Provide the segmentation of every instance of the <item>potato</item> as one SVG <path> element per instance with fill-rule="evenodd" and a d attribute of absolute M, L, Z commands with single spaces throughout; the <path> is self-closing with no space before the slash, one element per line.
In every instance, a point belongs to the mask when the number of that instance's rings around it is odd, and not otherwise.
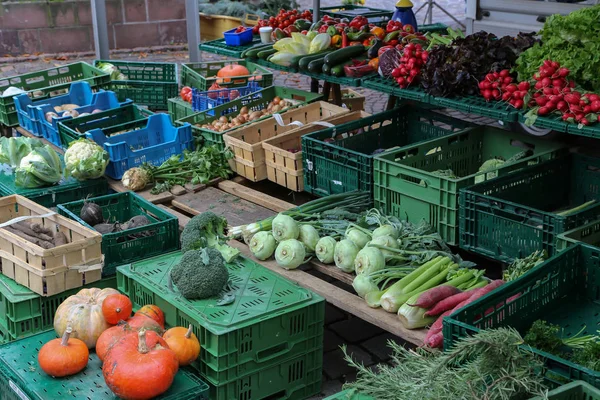
<path fill-rule="evenodd" d="M 92 112 L 92 114 L 94 114 L 102 112 L 103 110 L 98 109 L 94 109 Z"/>
<path fill-rule="evenodd" d="M 54 112 L 48 112 L 45 114 L 45 118 L 47 122 L 51 123 L 53 117 L 58 118 L 58 114 Z"/>
<path fill-rule="evenodd" d="M 240 114 L 245 115 L 243 114 L 248 114 L 249 112 L 249 111 L 248 107 L 244 106 L 240 109 Z"/>
<path fill-rule="evenodd" d="M 274 106 L 272 109 L 272 113 L 278 113 L 281 109 L 282 108 L 278 105 Z"/>
<path fill-rule="evenodd" d="M 70 111 L 74 109 L 79 108 L 80 106 L 76 104 L 65 104 L 63 105 L 62 106 L 62 110 L 65 111 Z"/>
<path fill-rule="evenodd" d="M 53 107 L 55 111 L 55 112 L 60 113 L 58 112 L 66 111 L 62 109 L 62 106 L 55 106 Z"/>
<path fill-rule="evenodd" d="M 224 123 L 228 123 L 229 121 L 227 117 L 225 116 L 221 116 L 219 119 L 220 122 Z"/>

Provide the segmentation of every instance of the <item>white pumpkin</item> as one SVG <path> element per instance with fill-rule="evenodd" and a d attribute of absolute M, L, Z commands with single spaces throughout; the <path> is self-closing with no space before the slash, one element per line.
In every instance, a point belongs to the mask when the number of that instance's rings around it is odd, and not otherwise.
<path fill-rule="evenodd" d="M 69 297 L 59 306 L 55 314 L 54 321 L 54 328 L 59 338 L 62 337 L 69 323 L 73 330 L 71 337 L 77 338 L 83 341 L 89 349 L 94 348 L 97 340 L 104 330 L 108 329 L 111 325 L 105 321 L 102 311 L 102 304 L 105 298 L 110 295 L 120 293 L 115 289 L 109 288 L 103 289 L 92 288 L 81 290 L 76 294 Z"/>

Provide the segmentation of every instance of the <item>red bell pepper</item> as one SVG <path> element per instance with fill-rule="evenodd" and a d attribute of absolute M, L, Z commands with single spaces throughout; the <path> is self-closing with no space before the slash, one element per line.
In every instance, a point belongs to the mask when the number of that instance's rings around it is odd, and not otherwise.
<path fill-rule="evenodd" d="M 326 25 L 321 26 L 318 31 L 320 33 L 326 33 L 329 27 L 329 26 L 325 24 Z"/>
<path fill-rule="evenodd" d="M 367 65 L 362 65 L 344 66 L 344 71 L 346 76 L 349 77 L 355 78 L 359 78 L 372 73 L 376 71 L 375 70 L 371 65 L 365 64 Z"/>
<path fill-rule="evenodd" d="M 342 42 L 341 47 L 343 48 L 348 47 L 349 42 L 347 34 L 345 30 L 342 30 Z"/>

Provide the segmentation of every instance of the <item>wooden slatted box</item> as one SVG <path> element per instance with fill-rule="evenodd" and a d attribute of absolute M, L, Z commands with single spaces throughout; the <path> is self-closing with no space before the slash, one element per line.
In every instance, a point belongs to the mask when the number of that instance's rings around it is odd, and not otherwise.
<path fill-rule="evenodd" d="M 33 291 L 43 296 L 50 296 L 100 280 L 102 263 L 101 242 L 102 238 L 101 234 L 65 217 L 55 214 L 47 217 L 28 219 L 28 222 L 38 223 L 54 232 L 63 232 L 68 240 L 67 244 L 48 249 L 43 248 L 27 240 L 4 229 L 0 229 L 0 258 L 2 274 L 29 288 Z M 50 213 L 52 211 L 24 197 L 16 195 L 0 198 L 0 225 L 19 217 L 28 216 L 37 216 Z"/>

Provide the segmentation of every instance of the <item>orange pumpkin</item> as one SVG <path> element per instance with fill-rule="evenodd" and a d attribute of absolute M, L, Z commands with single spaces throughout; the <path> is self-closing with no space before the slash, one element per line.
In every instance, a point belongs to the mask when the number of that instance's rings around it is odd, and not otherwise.
<path fill-rule="evenodd" d="M 128 319 L 131 315 L 132 309 L 132 304 L 130 300 L 127 296 L 120 294 L 112 294 L 105 298 L 102 304 L 102 312 L 105 319 L 109 324 L 115 325 L 120 321 L 124 321 Z"/>
<path fill-rule="evenodd" d="M 110 350 L 120 339 L 129 334 L 137 334 L 138 330 L 132 329 L 125 321 L 104 331 L 100 336 L 97 341 L 95 350 L 98 357 L 101 361 L 104 361 L 106 355 Z"/>
<path fill-rule="evenodd" d="M 154 320 L 160 324 L 160 325 L 164 330 L 165 323 L 165 319 L 163 311 L 159 307 L 155 305 L 145 305 L 136 312 L 133 316 L 143 315 Z"/>
<path fill-rule="evenodd" d="M 87 345 L 82 341 L 78 339 L 69 337 L 73 332 L 71 326 L 67 326 L 62 338 L 54 339 L 43 345 L 38 354 L 38 362 L 42 370 L 49 375 L 53 377 L 63 377 L 76 374 L 81 371 L 88 365 L 89 353 Z"/>
<path fill-rule="evenodd" d="M 220 69 L 217 73 L 217 77 L 224 79 L 218 80 L 217 79 L 217 83 L 227 82 L 231 82 L 231 78 L 251 75 L 248 69 L 242 65 L 236 64 L 230 64 Z"/>
<path fill-rule="evenodd" d="M 174 351 L 177 356 L 180 366 L 185 366 L 189 365 L 197 359 L 199 355 L 201 346 L 196 336 L 192 331 L 192 325 L 190 324 L 188 329 L 181 327 L 175 327 L 166 331 L 163 337 L 169 346 L 170 349 Z"/>
<path fill-rule="evenodd" d="M 55 314 L 54 321 L 54 329 L 60 338 L 66 331 L 67 325 L 71 325 L 73 332 L 71 337 L 81 339 L 87 346 L 90 349 L 94 347 L 98 338 L 102 332 L 110 327 L 104 318 L 102 311 L 102 304 L 105 298 L 112 294 L 120 294 L 117 290 L 110 288 L 103 289 L 93 288 L 81 290 L 76 294 L 69 297 L 59 306 Z"/>
<path fill-rule="evenodd" d="M 105 381 L 110 390 L 120 398 L 132 400 L 143 400 L 157 397 L 169 389 L 179 368 L 177 357 L 162 338 L 154 332 L 142 330 L 136 335 L 126 335 L 116 344 L 106 356 L 102 370 Z"/>
<path fill-rule="evenodd" d="M 138 330 L 142 330 L 142 329 L 154 331 L 160 335 L 162 335 L 164 331 L 163 327 L 156 321 L 150 318 L 143 315 L 136 315 L 129 319 L 127 323 L 131 329 Z"/>

